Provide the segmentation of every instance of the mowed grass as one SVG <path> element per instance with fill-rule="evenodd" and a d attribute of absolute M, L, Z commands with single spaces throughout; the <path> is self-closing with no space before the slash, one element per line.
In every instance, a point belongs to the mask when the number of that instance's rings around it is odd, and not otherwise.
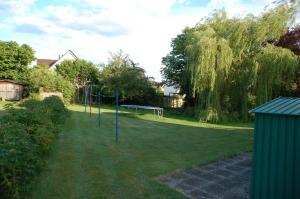
<path fill-rule="evenodd" d="M 8 101 L 0 101 L 0 117 L 1 117 L 6 114 L 5 105 L 8 104 L 13 104 L 17 103 L 13 101 L 14 102 Z"/>
<path fill-rule="evenodd" d="M 70 106 L 72 115 L 65 125 L 63 131 L 59 136 L 47 161 L 47 165 L 43 172 L 36 180 L 32 195 L 32 199 L 73 199 L 126 198 L 130 199 L 153 198 L 187 198 L 183 195 L 156 181 L 157 176 L 174 172 L 179 169 L 190 168 L 194 165 L 203 164 L 247 151 L 252 150 L 251 128 L 237 127 L 225 125 L 214 125 L 200 124 L 196 122 L 170 118 L 154 119 L 152 112 L 144 112 L 140 114 L 121 112 L 119 119 L 119 143 L 115 144 L 115 117 L 114 110 L 104 109 L 101 113 L 101 127 L 98 126 L 97 108 L 90 119 L 89 113 L 84 113 L 84 106 Z"/>

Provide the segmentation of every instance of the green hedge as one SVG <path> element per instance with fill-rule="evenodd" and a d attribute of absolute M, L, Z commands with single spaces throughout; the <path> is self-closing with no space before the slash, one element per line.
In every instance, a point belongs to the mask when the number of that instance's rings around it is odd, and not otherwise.
<path fill-rule="evenodd" d="M 43 156 L 50 150 L 52 142 L 60 131 L 62 125 L 69 114 L 62 101 L 56 96 L 46 98 L 42 101 L 31 99 L 21 103 L 18 107 L 7 107 L 8 114 L 7 114 L 0 119 L 0 198 L 25 198 L 30 191 L 33 179 L 40 171 L 44 163 L 44 159 Z"/>

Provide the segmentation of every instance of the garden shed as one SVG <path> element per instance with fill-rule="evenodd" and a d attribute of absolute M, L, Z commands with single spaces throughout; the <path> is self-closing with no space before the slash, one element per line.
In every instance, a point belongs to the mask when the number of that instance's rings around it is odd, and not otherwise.
<path fill-rule="evenodd" d="M 300 98 L 294 98 L 280 97 L 249 111 L 255 114 L 254 146 L 253 159 L 253 168 L 252 185 L 251 198 L 254 199 L 300 199 Z"/>
<path fill-rule="evenodd" d="M 27 85 L 26 83 L 22 83 L 11 80 L 0 80 L 0 99 L 3 100 L 21 100 L 23 95 L 25 85 L 26 87 Z"/>

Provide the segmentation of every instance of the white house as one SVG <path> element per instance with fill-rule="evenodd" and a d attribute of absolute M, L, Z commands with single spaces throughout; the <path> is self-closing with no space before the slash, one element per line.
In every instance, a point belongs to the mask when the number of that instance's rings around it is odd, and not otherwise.
<path fill-rule="evenodd" d="M 57 60 L 49 59 L 38 59 L 31 63 L 31 66 L 38 65 L 46 65 L 48 66 L 50 70 L 52 70 L 56 69 L 56 66 L 66 60 L 74 60 L 74 61 L 78 59 L 78 57 L 70 50 L 69 50 L 61 56 L 60 54 Z"/>
<path fill-rule="evenodd" d="M 174 96 L 174 95 L 179 93 L 180 89 L 179 89 L 174 86 L 170 86 L 164 85 L 163 89 L 164 91 L 164 96 Z"/>

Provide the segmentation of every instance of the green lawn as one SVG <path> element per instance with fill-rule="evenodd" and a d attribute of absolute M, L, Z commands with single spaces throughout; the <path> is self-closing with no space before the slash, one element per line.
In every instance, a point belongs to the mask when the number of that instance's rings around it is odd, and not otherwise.
<path fill-rule="evenodd" d="M 115 136 L 114 111 L 107 109 L 103 110 L 101 128 L 98 127 L 96 109 L 91 119 L 88 113 L 83 113 L 83 106 L 69 106 L 73 114 L 64 127 L 63 133 L 60 134 L 47 161 L 47 166 L 42 173 L 36 180 L 32 195 L 33 199 L 79 199 L 86 198 L 90 199 L 107 198 L 126 198 L 130 199 L 153 198 L 186 198 L 183 195 L 157 182 L 155 177 L 173 172 L 179 169 L 189 168 L 195 165 L 203 164 L 247 151 L 252 150 L 251 128 L 247 127 L 239 127 L 224 125 L 216 125 L 200 124 L 194 121 L 175 118 L 154 119 L 152 112 L 141 112 L 144 114 L 129 114 L 125 112 L 120 114 L 120 142 L 115 144 Z"/>
<path fill-rule="evenodd" d="M 4 115 L 5 113 L 4 106 L 9 103 L 13 103 L 8 101 L 7 101 L 0 101 L 0 117 Z M 16 102 L 12 102 L 14 103 Z"/>

